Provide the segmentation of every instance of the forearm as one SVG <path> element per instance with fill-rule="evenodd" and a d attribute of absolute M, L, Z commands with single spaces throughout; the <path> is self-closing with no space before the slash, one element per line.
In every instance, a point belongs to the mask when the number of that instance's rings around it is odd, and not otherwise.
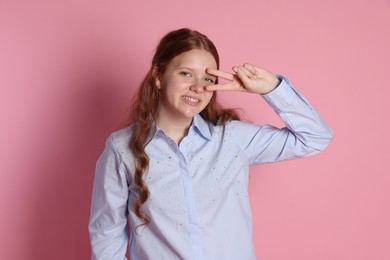
<path fill-rule="evenodd" d="M 285 123 L 286 127 L 303 146 L 307 147 L 308 151 L 312 150 L 313 153 L 319 152 L 324 150 L 333 138 L 333 134 L 330 128 L 321 117 L 318 113 L 303 96 L 292 87 L 287 79 L 280 77 L 281 81 L 280 85 L 271 92 L 262 96 L 275 111 Z"/>

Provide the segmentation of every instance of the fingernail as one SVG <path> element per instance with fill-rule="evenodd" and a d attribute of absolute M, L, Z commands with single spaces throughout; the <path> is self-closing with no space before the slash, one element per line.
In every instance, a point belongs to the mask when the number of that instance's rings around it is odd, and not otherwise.
<path fill-rule="evenodd" d="M 238 72 L 238 68 L 236 66 L 231 69 L 235 72 Z"/>

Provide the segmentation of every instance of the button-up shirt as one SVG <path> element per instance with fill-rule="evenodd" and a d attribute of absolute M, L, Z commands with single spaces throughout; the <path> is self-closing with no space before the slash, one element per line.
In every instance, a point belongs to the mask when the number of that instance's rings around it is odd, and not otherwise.
<path fill-rule="evenodd" d="M 149 225 L 135 229 L 141 222 L 134 213 L 134 204 L 137 200 L 137 187 L 134 181 L 134 158 L 129 147 L 134 125 L 111 134 L 107 140 L 106 146 L 97 163 L 89 228 L 92 248 L 92 259 L 126 259 L 125 255 L 130 240 L 130 256 L 132 260 L 159 260 L 170 259 L 203 260 L 256 259 L 253 242 L 251 209 L 248 194 L 249 166 L 309 156 L 323 151 L 333 137 L 332 132 L 304 97 L 293 88 L 287 79 L 283 79 L 281 83 L 274 91 L 262 96 L 286 124 L 284 128 L 278 128 L 268 125 L 258 125 L 233 120 L 224 125 L 215 126 L 198 115 L 194 117 L 187 135 L 178 145 L 160 129 L 153 133 L 145 149 L 149 157 L 149 167 L 143 178 L 149 189 L 149 198 L 142 208 L 151 220 Z"/>

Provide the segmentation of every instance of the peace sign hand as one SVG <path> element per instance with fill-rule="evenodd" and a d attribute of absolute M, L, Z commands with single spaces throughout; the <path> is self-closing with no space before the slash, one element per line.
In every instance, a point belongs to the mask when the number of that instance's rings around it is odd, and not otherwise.
<path fill-rule="evenodd" d="M 247 63 L 242 66 L 237 66 L 233 67 L 234 74 L 225 72 L 215 69 L 207 69 L 207 73 L 219 77 L 223 78 L 229 81 L 228 83 L 209 85 L 205 88 L 209 91 L 223 90 L 224 91 L 238 91 L 245 92 L 262 94 L 266 94 L 270 92 L 278 86 L 280 82 L 278 78 L 270 72 L 262 68 Z"/>

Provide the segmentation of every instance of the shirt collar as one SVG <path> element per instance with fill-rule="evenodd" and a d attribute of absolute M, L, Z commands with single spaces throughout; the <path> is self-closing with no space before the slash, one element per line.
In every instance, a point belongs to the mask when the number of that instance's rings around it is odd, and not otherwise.
<path fill-rule="evenodd" d="M 193 121 L 191 126 L 189 126 L 202 135 L 202 136 L 210 141 L 211 139 L 211 131 L 209 123 L 201 116 L 198 114 L 193 117 Z M 157 135 L 158 136 L 166 136 L 163 130 L 157 127 L 154 121 L 152 128 L 152 129 L 156 129 L 153 132 L 153 130 L 149 133 L 149 137 L 152 138 Z"/>
<path fill-rule="evenodd" d="M 211 140 L 211 131 L 209 123 L 198 114 L 194 116 L 192 126 L 193 127 L 205 138 L 209 140 Z"/>

